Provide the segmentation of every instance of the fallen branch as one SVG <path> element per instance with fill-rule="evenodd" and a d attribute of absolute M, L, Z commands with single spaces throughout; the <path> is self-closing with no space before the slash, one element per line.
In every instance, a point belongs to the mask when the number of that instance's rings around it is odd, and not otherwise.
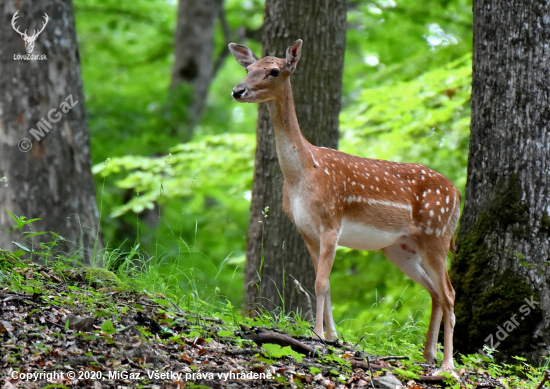
<path fill-rule="evenodd" d="M 256 333 L 252 333 L 244 335 L 245 338 L 251 340 L 260 345 L 267 343 L 277 344 L 283 347 L 289 346 L 295 351 L 309 356 L 313 356 L 317 354 L 317 351 L 311 347 L 289 336 L 271 331 L 263 331 L 261 330 Z"/>

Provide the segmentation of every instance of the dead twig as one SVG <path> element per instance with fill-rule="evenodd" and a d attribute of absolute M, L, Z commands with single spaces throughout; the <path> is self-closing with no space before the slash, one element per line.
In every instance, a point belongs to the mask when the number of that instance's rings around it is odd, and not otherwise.
<path fill-rule="evenodd" d="M 546 382 L 548 382 L 549 378 L 550 372 L 549 370 L 545 370 L 543 377 L 541 381 L 535 389 L 542 389 Z"/>
<path fill-rule="evenodd" d="M 305 290 L 303 286 L 297 279 L 292 276 L 295 286 L 292 292 L 291 299 L 292 302 L 294 299 L 294 295 L 297 293 L 304 295 L 306 299 L 308 308 L 307 317 L 306 319 L 311 323 L 315 322 L 314 321 L 313 315 L 312 304 L 311 299 L 309 293 Z"/>
<path fill-rule="evenodd" d="M 384 357 L 380 357 L 376 359 L 379 361 L 398 360 L 410 360 L 410 357 L 406 356 L 386 356 Z"/>
<path fill-rule="evenodd" d="M 297 339 L 310 341 L 315 342 L 323 343 L 326 347 L 327 345 L 339 347 L 341 348 L 345 346 L 339 341 L 341 340 L 338 339 L 329 340 L 325 339 L 321 339 L 319 336 L 312 337 L 310 336 L 300 335 L 296 337 L 298 338 Z M 311 331 L 315 333 L 312 329 Z"/>

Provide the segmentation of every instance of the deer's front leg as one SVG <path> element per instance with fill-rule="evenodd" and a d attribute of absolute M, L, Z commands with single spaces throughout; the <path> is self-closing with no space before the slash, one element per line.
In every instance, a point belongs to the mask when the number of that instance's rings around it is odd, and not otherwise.
<path fill-rule="evenodd" d="M 325 295 L 324 316 L 326 328 L 326 337 L 329 339 L 333 339 L 337 337 L 337 333 L 336 331 L 335 324 L 332 313 L 331 299 L 330 292 L 330 281 L 328 283 L 327 291 Z M 320 252 L 320 244 L 319 240 L 312 238 L 305 234 L 306 233 L 301 232 L 305 242 L 307 248 L 310 254 L 316 274 L 317 274 L 317 269 Z"/>
<path fill-rule="evenodd" d="M 317 267 L 316 274 L 315 291 L 317 300 L 316 311 L 316 317 L 315 332 L 319 337 L 324 338 L 323 329 L 323 315 L 326 302 L 330 304 L 330 295 L 326 296 L 330 291 L 329 277 L 334 260 L 335 253 L 338 234 L 338 230 L 329 230 L 327 231 L 322 231 L 320 237 L 320 252 Z M 330 311 L 330 317 L 327 317 L 327 337 L 333 338 L 333 328 L 332 310 L 330 305 L 328 305 L 326 310 L 328 315 Z"/>

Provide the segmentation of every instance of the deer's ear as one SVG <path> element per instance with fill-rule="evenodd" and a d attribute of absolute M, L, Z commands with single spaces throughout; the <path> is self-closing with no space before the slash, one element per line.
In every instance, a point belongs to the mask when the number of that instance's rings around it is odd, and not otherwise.
<path fill-rule="evenodd" d="M 302 40 L 298 38 L 292 45 L 288 47 L 286 54 L 286 65 L 288 69 L 291 73 L 295 70 L 296 66 L 299 61 L 301 56 L 302 44 Z"/>
<path fill-rule="evenodd" d="M 234 43 L 230 43 L 228 46 L 230 51 L 236 59 L 239 64 L 245 68 L 254 63 L 259 59 L 248 47 Z"/>

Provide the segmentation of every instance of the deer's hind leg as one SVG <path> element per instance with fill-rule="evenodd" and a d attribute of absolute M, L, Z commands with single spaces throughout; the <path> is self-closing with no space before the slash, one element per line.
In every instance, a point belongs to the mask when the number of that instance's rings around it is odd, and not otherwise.
<path fill-rule="evenodd" d="M 430 294 L 432 301 L 432 309 L 428 331 L 423 355 L 428 364 L 435 364 L 436 360 L 436 352 L 437 338 L 443 313 L 442 310 L 440 298 L 432 279 L 426 270 L 418 247 L 411 238 L 403 238 L 393 245 L 382 249 L 387 259 L 395 265 L 405 274 L 410 278 L 425 288 Z"/>

